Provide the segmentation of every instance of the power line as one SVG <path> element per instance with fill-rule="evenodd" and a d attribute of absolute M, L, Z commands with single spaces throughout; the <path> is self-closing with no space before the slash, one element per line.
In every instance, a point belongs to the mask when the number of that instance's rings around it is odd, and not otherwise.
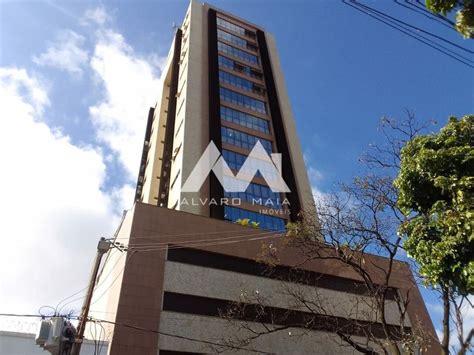
<path fill-rule="evenodd" d="M 238 238 L 249 239 L 249 237 L 268 235 L 276 235 L 279 231 L 270 231 L 262 232 L 263 231 L 256 233 L 225 237 L 217 238 L 200 239 L 194 240 L 177 240 L 162 242 L 156 242 L 137 244 L 128 245 L 128 250 L 139 250 L 145 248 L 163 245 L 178 243 L 185 243 L 187 242 L 192 243 L 207 242 L 207 241 L 211 242 L 216 241 L 216 242 L 220 241 L 233 239 Z"/>
<path fill-rule="evenodd" d="M 126 216 L 126 211 L 124 211 L 119 225 L 116 230 L 114 234 L 114 240 L 117 239 L 118 234 L 125 218 Z M 82 292 L 88 288 L 88 285 L 86 286 L 70 296 L 62 300 L 57 304 L 56 309 L 58 308 L 61 303 L 69 299 Z M 110 253 L 107 253 L 107 256 L 98 275 L 99 280 L 101 276 L 103 271 L 109 260 Z M 67 305 L 79 300 L 83 299 L 85 296 L 84 294 L 83 296 L 79 297 L 68 302 L 61 306 L 60 310 L 62 310 Z M 111 271 L 103 280 L 102 278 L 102 282 L 105 282 L 106 279 L 113 269 L 118 262 L 118 259 L 115 264 L 111 269 Z M 100 287 L 101 283 L 100 281 L 96 286 L 95 288 L 96 288 Z M 122 257 L 118 258 L 119 259 Z"/>
<path fill-rule="evenodd" d="M 4 313 L 0 313 L 0 316 L 9 317 L 28 317 L 45 318 L 49 318 L 53 316 L 47 316 L 36 314 L 22 314 Z"/>
<path fill-rule="evenodd" d="M 456 32 L 457 32 L 453 25 L 449 24 L 448 24 L 444 21 L 440 20 L 439 16 L 437 16 L 434 14 L 430 12 L 425 9 L 421 9 L 417 7 L 417 6 L 406 0 L 404 0 L 405 4 L 401 3 L 400 0 L 393 0 L 396 4 L 406 8 L 421 15 L 446 27 Z M 411 6 L 406 5 L 406 4 L 410 4 Z"/>
<path fill-rule="evenodd" d="M 170 249 L 177 249 L 189 247 L 198 247 L 220 245 L 237 243 L 241 242 L 268 239 L 277 237 L 277 233 L 282 231 L 262 231 L 257 233 L 211 239 L 204 239 L 192 241 L 175 240 L 171 241 L 140 245 L 136 247 L 129 247 L 128 249 L 132 254 L 128 261 L 130 263 L 135 252 L 141 252 L 160 251 Z M 101 293 L 99 297 L 94 297 L 92 305 L 98 302 L 116 282 L 123 272 L 126 266 L 126 263 L 108 287 Z M 95 293 L 104 284 L 106 279 L 111 275 L 115 267 L 121 259 L 123 255 L 118 258 L 106 276 L 100 280 L 94 290 Z M 82 296 L 69 301 L 62 305 L 58 312 L 60 312 L 68 305 L 84 298 L 86 296 Z M 189 233 L 180 235 L 195 235 L 206 234 L 208 233 Z M 157 235 L 153 237 L 163 237 L 166 235 Z M 241 238 L 236 240 L 232 240 L 230 239 Z M 216 233 L 225 233 L 221 231 Z M 172 236 L 177 236 L 181 234 L 177 234 Z M 258 236 L 255 238 L 250 238 L 254 236 Z"/>
<path fill-rule="evenodd" d="M 471 54 L 473 54 L 474 52 L 455 43 L 442 37 L 425 30 L 401 20 L 391 16 L 381 11 L 375 9 L 367 5 L 361 3 L 355 0 L 352 0 L 353 3 L 363 7 L 369 11 L 371 11 L 379 14 L 384 17 L 388 18 L 398 23 L 400 23 L 404 25 L 426 34 L 438 39 L 442 41 L 458 48 Z M 472 60 L 462 57 L 465 59 L 471 61 L 473 61 Z"/>
<path fill-rule="evenodd" d="M 185 236 L 190 236 L 205 235 L 214 234 L 235 233 L 240 233 L 243 231 L 239 229 L 238 230 L 234 229 L 235 230 L 226 230 L 222 231 L 222 230 L 210 232 L 203 232 L 195 233 L 197 232 L 190 233 L 168 234 L 153 235 L 147 236 L 133 237 L 134 240 L 137 239 L 162 238 L 166 237 Z M 116 238 L 114 239 L 120 240 L 125 239 L 129 240 L 131 238 L 127 237 L 122 237 L 124 238 Z"/>
<path fill-rule="evenodd" d="M 472 62 L 470 59 L 466 58 L 450 49 L 410 29 L 405 27 L 401 24 L 399 20 L 386 17 L 391 17 L 374 9 L 360 3 L 354 0 L 342 0 L 343 3 L 391 27 L 415 39 L 440 52 L 470 67 L 474 67 L 470 63 L 466 63 L 465 60 Z M 380 15 L 387 18 L 382 18 L 380 19 Z M 457 58 L 459 57 L 463 59 Z"/>
<path fill-rule="evenodd" d="M 134 250 L 131 251 L 139 252 L 160 251 L 170 249 L 178 249 L 192 247 L 197 247 L 212 246 L 229 244 L 259 240 L 275 238 L 275 235 L 270 235 L 268 236 L 262 236 L 251 238 L 244 238 L 237 240 L 235 240 L 205 243 L 198 243 L 186 242 L 186 244 L 176 245 L 169 245 L 159 246 L 155 248 L 150 247 L 146 249 Z M 179 243 L 183 243 L 181 240 Z"/>
<path fill-rule="evenodd" d="M 78 299 L 72 300 L 74 301 L 68 302 L 59 308 L 60 305 L 65 301 L 77 295 L 87 289 L 87 286 L 85 286 L 85 287 L 81 289 L 73 294 L 61 300 L 56 306 L 55 311 L 62 310 L 65 306 Z M 81 296 L 79 299 L 83 298 L 86 296 Z"/>
<path fill-rule="evenodd" d="M 224 347 L 236 350 L 244 350 L 248 352 L 251 352 L 267 354 L 271 354 L 271 353 L 260 351 L 242 347 L 225 344 L 215 342 L 206 340 L 202 340 L 185 336 L 175 334 L 171 334 L 166 332 L 150 329 L 144 328 L 123 323 L 114 322 L 90 317 L 89 316 L 88 320 L 93 321 L 98 321 L 110 324 L 129 328 L 142 331 L 149 332 L 170 337 L 187 340 L 215 346 Z"/>
<path fill-rule="evenodd" d="M 393 28 L 413 38 L 418 41 L 423 43 L 432 48 L 440 52 L 469 67 L 474 68 L 474 66 L 469 63 L 465 62 L 462 60 L 439 48 L 441 45 L 437 44 L 437 46 L 429 43 L 422 39 L 421 38 L 427 39 L 419 34 L 417 38 L 417 36 L 407 31 L 409 31 L 398 25 L 399 27 L 388 22 L 360 8 L 356 6 L 351 3 L 347 2 L 349 0 L 342 0 L 343 3 L 377 20 L 378 21 L 382 22 L 388 26 Z M 430 43 L 434 41 L 429 40 Z"/>
<path fill-rule="evenodd" d="M 414 6 L 423 11 L 434 16 L 435 17 L 453 26 L 453 28 L 456 24 L 452 21 L 448 19 L 448 18 L 437 13 L 432 13 L 434 12 L 428 11 L 425 7 L 425 5 L 418 0 L 415 0 L 416 4 L 407 1 L 407 3 L 409 3 L 413 6 Z"/>
<path fill-rule="evenodd" d="M 107 292 L 114 284 L 124 271 L 126 266 L 127 266 L 127 263 L 126 263 L 110 284 L 102 293 L 99 297 L 95 298 L 93 302 L 92 301 L 91 306 L 97 303 Z M 130 256 L 128 260 L 128 264 L 129 266 L 132 260 L 132 259 L 136 252 L 134 252 L 132 251 Z"/>
<path fill-rule="evenodd" d="M 274 232 L 268 232 L 272 234 L 269 236 L 263 236 L 252 238 L 248 238 L 232 241 L 223 241 L 211 243 L 201 243 L 197 244 L 187 243 L 184 245 L 168 245 L 168 244 L 154 248 L 143 249 L 137 250 L 129 250 L 132 254 L 128 260 L 128 264 L 125 264 L 108 287 L 103 291 L 101 295 L 90 304 L 93 305 L 99 301 L 114 284 L 118 279 L 124 271 L 126 266 L 130 264 L 135 253 L 154 251 L 160 251 L 172 249 L 178 249 L 192 247 L 198 247 L 229 244 L 240 242 L 260 240 L 273 238 L 275 237 Z M 184 242 L 180 241 L 182 243 Z"/>

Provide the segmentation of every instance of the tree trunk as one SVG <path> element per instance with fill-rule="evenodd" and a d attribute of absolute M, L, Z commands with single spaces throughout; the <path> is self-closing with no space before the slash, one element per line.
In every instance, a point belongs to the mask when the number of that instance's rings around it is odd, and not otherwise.
<path fill-rule="evenodd" d="M 449 295 L 450 297 L 449 287 L 444 286 L 442 292 L 443 292 L 442 296 L 443 300 L 443 337 L 441 345 L 442 349 L 441 354 L 444 355 L 449 355 L 449 350 L 450 328 L 450 304 L 449 299 L 450 301 Z"/>

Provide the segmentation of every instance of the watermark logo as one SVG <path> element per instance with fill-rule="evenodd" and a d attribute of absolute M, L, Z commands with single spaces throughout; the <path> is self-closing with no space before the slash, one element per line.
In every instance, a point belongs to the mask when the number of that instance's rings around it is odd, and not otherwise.
<path fill-rule="evenodd" d="M 226 192 L 245 192 L 256 175 L 264 179 L 268 186 L 273 192 L 280 193 L 290 192 L 289 188 L 282 177 L 281 153 L 275 153 L 268 154 L 259 140 L 244 161 L 236 176 L 232 171 L 212 140 L 211 141 L 190 174 L 182 187 L 182 192 L 198 192 L 211 172 L 213 172 Z"/>

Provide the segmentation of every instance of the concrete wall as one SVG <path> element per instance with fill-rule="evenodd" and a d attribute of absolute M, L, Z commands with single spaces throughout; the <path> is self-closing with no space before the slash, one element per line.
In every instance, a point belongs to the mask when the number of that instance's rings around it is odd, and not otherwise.
<path fill-rule="evenodd" d="M 289 328 L 257 338 L 253 341 L 250 349 L 266 353 L 283 355 L 292 354 L 344 355 L 360 354 L 351 348 L 341 343 L 337 336 L 324 332 L 314 331 L 306 332 L 296 328 Z M 250 336 L 250 332 L 243 330 L 242 323 L 236 322 L 230 323 L 223 319 L 164 311 L 160 325 L 160 331 L 188 338 L 199 339 L 214 343 L 222 343 L 225 338 L 238 339 L 244 339 Z M 159 339 L 160 349 L 194 352 L 211 353 L 217 353 L 215 346 L 164 335 L 160 335 Z M 225 347 L 216 347 L 224 354 L 250 354 L 251 352 L 247 350 L 226 349 Z M 261 325 L 254 323 L 249 326 L 258 331 L 265 331 Z M 365 342 L 361 337 L 354 337 L 356 341 Z M 374 344 L 373 349 L 377 349 Z"/>
<path fill-rule="evenodd" d="M 294 310 L 307 311 L 306 306 L 296 299 L 295 294 L 301 296 L 306 300 L 314 303 L 314 308 L 319 307 L 325 311 L 327 315 L 361 320 L 380 321 L 380 316 L 374 313 L 375 306 L 374 302 L 370 297 L 294 283 L 288 283 L 266 278 L 210 268 L 167 261 L 165 267 L 164 290 L 179 293 L 214 298 L 231 301 L 245 301 L 249 303 L 256 303 L 255 291 L 266 306 L 278 307 L 286 309 L 290 308 Z M 397 304 L 393 301 L 386 301 L 386 320 L 388 324 L 400 325 L 400 314 Z M 409 318 L 406 318 L 405 325 L 410 326 Z M 241 297 L 246 294 L 250 296 Z"/>
<path fill-rule="evenodd" d="M 177 114 L 175 126 L 175 135 L 173 151 L 178 152 L 172 165 L 171 174 L 171 180 L 177 178 L 172 190 L 170 191 L 169 206 L 171 208 L 184 197 L 188 200 L 209 196 L 209 184 L 205 183 L 199 192 L 193 193 L 182 193 L 180 188 L 191 172 L 209 143 L 209 122 L 208 113 L 209 109 L 208 84 L 208 35 L 207 6 L 191 0 L 188 12 L 190 17 L 186 17 L 182 27 L 183 31 L 182 51 L 181 63 L 179 72 L 180 78 L 178 86 Z M 209 217 L 209 207 L 200 205 L 178 205 L 176 209 Z"/>

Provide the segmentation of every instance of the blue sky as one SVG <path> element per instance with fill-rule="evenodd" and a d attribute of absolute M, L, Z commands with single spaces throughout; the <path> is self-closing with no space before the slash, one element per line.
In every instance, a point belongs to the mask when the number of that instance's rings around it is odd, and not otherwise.
<path fill-rule="evenodd" d="M 2 178 L 3 215 L 9 216 L 2 239 L 4 244 L 1 266 L 10 268 L 2 278 L 0 289 L 16 288 L 17 294 L 0 294 L 0 311 L 35 312 L 40 305 L 53 302 L 74 292 L 63 283 L 45 290 L 42 286 L 45 273 L 63 279 L 70 277 L 70 270 L 83 270 L 78 275 L 76 289 L 85 284 L 97 237 L 112 234 L 122 209 L 130 207 L 148 108 L 153 105 L 158 93 L 160 68 L 167 54 L 173 35 L 172 24 L 181 24 L 188 1 L 120 1 L 116 2 L 68 1 L 0 1 L 0 63 L 1 105 L 0 155 L 8 174 Z M 361 170 L 356 158 L 372 143 L 380 139 L 376 126 L 381 116 L 402 117 L 406 108 L 412 110 L 421 119 L 436 119 L 442 126 L 450 115 L 459 116 L 473 112 L 473 70 L 337 1 L 261 1 L 209 1 L 214 5 L 260 25 L 275 35 L 300 137 L 314 188 L 321 193 L 330 190 L 337 181 L 347 180 Z M 388 1 L 376 1 L 369 4 L 473 50 L 472 41 L 463 40 L 457 33 Z M 432 294 L 424 292 L 430 311 L 438 326 L 440 317 L 438 301 Z"/>

